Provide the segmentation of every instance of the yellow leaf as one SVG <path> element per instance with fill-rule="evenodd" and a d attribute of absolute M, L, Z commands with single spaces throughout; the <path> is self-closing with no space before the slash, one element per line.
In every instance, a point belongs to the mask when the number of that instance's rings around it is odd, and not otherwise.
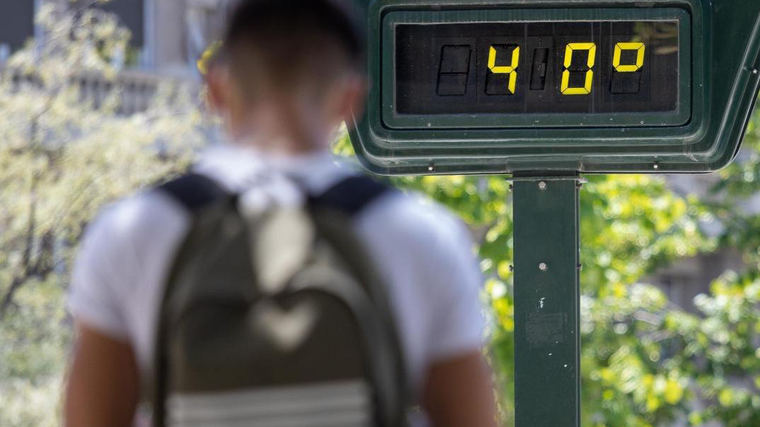
<path fill-rule="evenodd" d="M 510 263 L 507 261 L 503 261 L 498 264 L 498 273 L 500 278 L 504 280 L 507 280 L 511 275 Z"/>
<path fill-rule="evenodd" d="M 645 374 L 642 380 L 642 382 L 646 388 L 650 389 L 653 385 L 654 381 L 654 376 L 651 374 Z"/>
<path fill-rule="evenodd" d="M 702 416 L 698 413 L 696 412 L 692 412 L 689 416 L 689 420 L 690 424 L 694 426 L 698 426 L 703 424 L 703 420 Z"/>
<path fill-rule="evenodd" d="M 683 388 L 678 381 L 672 379 L 668 379 L 666 383 L 664 394 L 665 401 L 670 404 L 673 405 L 679 402 L 683 396 Z"/>
<path fill-rule="evenodd" d="M 615 377 L 614 373 L 611 369 L 607 368 L 602 368 L 600 374 L 601 372 L 601 377 L 604 381 L 608 383 L 612 383 Z"/>
<path fill-rule="evenodd" d="M 615 297 L 615 298 L 620 299 L 624 298 L 626 296 L 627 292 L 627 288 L 623 284 L 618 282 L 613 285 L 613 293 Z"/>
<path fill-rule="evenodd" d="M 653 412 L 657 410 L 660 406 L 660 402 L 658 398 L 655 396 L 651 394 L 647 397 L 646 403 L 646 407 L 648 412 Z"/>
<path fill-rule="evenodd" d="M 731 406 L 733 402 L 733 394 L 732 390 L 728 389 L 725 389 L 720 392 L 718 399 L 721 405 L 725 407 Z"/>

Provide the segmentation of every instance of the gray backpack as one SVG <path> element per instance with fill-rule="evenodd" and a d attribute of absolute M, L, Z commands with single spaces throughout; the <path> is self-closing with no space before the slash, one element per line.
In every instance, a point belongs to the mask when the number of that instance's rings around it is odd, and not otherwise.
<path fill-rule="evenodd" d="M 192 213 L 193 222 L 170 272 L 159 315 L 151 396 L 154 426 L 209 426 L 314 427 L 406 426 L 407 386 L 401 349 L 385 292 L 368 258 L 351 230 L 351 218 L 390 189 L 363 176 L 350 177 L 299 208 L 275 208 L 254 214 L 243 212 L 237 196 L 225 193 L 217 184 L 202 175 L 190 174 L 158 187 Z"/>

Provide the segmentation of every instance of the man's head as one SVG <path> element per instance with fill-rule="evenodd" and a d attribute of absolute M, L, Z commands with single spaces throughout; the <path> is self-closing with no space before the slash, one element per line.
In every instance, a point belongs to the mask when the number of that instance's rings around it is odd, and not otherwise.
<path fill-rule="evenodd" d="M 271 150 L 297 152 L 321 148 L 326 144 L 333 129 L 362 103 L 364 94 L 363 70 L 365 51 L 364 37 L 348 0 L 241 0 L 232 12 L 219 56 L 209 68 L 207 76 L 212 107 L 224 116 L 233 138 Z"/>

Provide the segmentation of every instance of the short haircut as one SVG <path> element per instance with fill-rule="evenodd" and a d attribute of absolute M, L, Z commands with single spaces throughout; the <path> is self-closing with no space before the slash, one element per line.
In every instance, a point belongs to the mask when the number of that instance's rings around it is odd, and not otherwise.
<path fill-rule="evenodd" d="M 281 93 L 324 88 L 328 87 L 331 80 L 344 75 L 348 72 L 359 72 L 363 69 L 366 54 L 365 35 L 357 13 L 350 0 L 241 0 L 234 8 L 229 20 L 223 43 L 223 55 L 248 99 L 255 98 L 262 84 Z"/>

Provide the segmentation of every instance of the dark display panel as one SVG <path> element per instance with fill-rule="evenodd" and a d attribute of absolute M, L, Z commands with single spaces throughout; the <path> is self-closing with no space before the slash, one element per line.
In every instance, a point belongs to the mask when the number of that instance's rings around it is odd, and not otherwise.
<path fill-rule="evenodd" d="M 441 24 L 401 24 L 396 27 L 395 89 L 397 114 L 511 114 L 580 113 L 595 114 L 672 112 L 677 110 L 679 103 L 679 26 L 677 21 L 613 21 L 609 22 L 552 22 Z"/>

